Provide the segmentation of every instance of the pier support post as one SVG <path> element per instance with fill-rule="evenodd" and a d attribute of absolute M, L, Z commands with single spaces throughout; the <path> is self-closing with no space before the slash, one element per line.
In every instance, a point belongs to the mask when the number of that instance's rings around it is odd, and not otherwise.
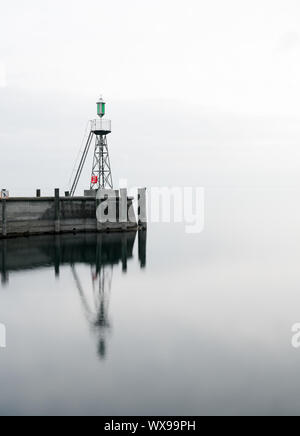
<path fill-rule="evenodd" d="M 147 229 L 147 216 L 146 197 L 146 188 L 139 188 L 138 191 L 138 225 L 143 229 Z"/>
<path fill-rule="evenodd" d="M 100 232 L 103 230 L 103 225 L 97 218 L 96 216 L 96 221 L 97 231 Z M 97 214 L 97 210 L 100 205 L 101 201 L 100 197 L 99 199 L 97 194 L 96 199 L 96 212 Z"/>
<path fill-rule="evenodd" d="M 128 256 L 127 239 L 127 233 L 123 233 L 121 238 L 122 244 L 122 270 L 125 274 L 127 271 L 127 260 Z"/>
<path fill-rule="evenodd" d="M 55 245 L 54 258 L 55 276 L 57 279 L 59 276 L 60 272 L 61 254 L 60 236 L 59 235 L 55 235 L 54 238 L 54 247 Z"/>
<path fill-rule="evenodd" d="M 146 254 L 147 234 L 147 230 L 143 229 L 140 229 L 138 232 L 138 255 L 140 263 L 140 267 L 143 268 L 147 267 L 146 266 Z"/>
<path fill-rule="evenodd" d="M 54 200 L 55 212 L 55 233 L 60 233 L 60 202 L 59 193 L 59 189 L 55 189 L 55 196 Z"/>
<path fill-rule="evenodd" d="M 9 275 L 8 274 L 6 266 L 6 262 L 7 244 L 7 240 L 3 240 L 1 244 L 2 245 L 1 256 L 1 281 L 2 285 L 6 285 L 8 282 Z"/>
<path fill-rule="evenodd" d="M 2 199 L 2 234 L 3 236 L 7 236 L 7 206 L 6 199 Z"/>
<path fill-rule="evenodd" d="M 102 264 L 102 245 L 103 237 L 101 234 L 97 234 L 96 251 L 96 271 L 97 277 L 100 273 Z"/>
<path fill-rule="evenodd" d="M 127 189 L 120 189 L 119 208 L 119 222 L 121 223 L 122 229 L 124 232 L 127 228 L 128 219 L 128 215 L 127 208 L 128 210 L 127 203 L 128 205 L 127 194 Z"/>

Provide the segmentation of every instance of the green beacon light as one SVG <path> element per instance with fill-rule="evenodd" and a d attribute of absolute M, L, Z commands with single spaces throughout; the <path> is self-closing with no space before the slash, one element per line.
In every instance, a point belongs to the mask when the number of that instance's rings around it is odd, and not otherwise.
<path fill-rule="evenodd" d="M 105 114 L 105 108 L 106 104 L 102 98 L 101 96 L 97 102 L 97 114 L 101 119 Z"/>

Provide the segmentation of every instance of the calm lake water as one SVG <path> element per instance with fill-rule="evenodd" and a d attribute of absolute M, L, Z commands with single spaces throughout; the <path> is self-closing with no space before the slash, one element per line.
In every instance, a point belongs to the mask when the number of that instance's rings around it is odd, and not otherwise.
<path fill-rule="evenodd" d="M 149 224 L 148 232 L 128 234 L 43 236 L 0 241 L 1 278 L 0 297 L 0 321 L 7 327 L 7 349 L 0 349 L 0 414 L 137 415 L 300 414 L 300 351 L 291 347 L 291 326 L 300 320 L 300 211 L 297 191 L 288 188 L 242 189 L 210 189 L 206 191 L 205 228 L 201 234 L 187 235 L 183 225 Z"/>

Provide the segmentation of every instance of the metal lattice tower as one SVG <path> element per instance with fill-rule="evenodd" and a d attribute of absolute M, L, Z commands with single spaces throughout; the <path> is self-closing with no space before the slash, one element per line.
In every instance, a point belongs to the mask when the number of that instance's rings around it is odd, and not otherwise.
<path fill-rule="evenodd" d="M 103 189 L 108 188 L 112 189 L 113 187 L 111 168 L 108 148 L 106 135 L 96 135 L 94 155 L 92 170 L 90 189 Z"/>
<path fill-rule="evenodd" d="M 74 196 L 87 156 L 93 139 L 95 139 L 95 143 L 93 163 L 90 184 L 90 190 L 107 189 L 113 189 L 113 184 L 111 168 L 108 147 L 107 140 L 107 136 L 111 131 L 111 121 L 103 118 L 105 114 L 106 104 L 101 96 L 97 103 L 97 114 L 99 118 L 91 121 L 91 125 L 89 135 L 87 139 L 75 177 L 69 195 Z"/>

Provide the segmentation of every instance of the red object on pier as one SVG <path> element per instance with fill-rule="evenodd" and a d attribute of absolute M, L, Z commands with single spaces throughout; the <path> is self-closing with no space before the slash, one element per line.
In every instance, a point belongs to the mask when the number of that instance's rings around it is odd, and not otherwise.
<path fill-rule="evenodd" d="M 98 177 L 96 176 L 92 176 L 91 181 L 92 184 L 97 184 L 98 180 Z"/>

